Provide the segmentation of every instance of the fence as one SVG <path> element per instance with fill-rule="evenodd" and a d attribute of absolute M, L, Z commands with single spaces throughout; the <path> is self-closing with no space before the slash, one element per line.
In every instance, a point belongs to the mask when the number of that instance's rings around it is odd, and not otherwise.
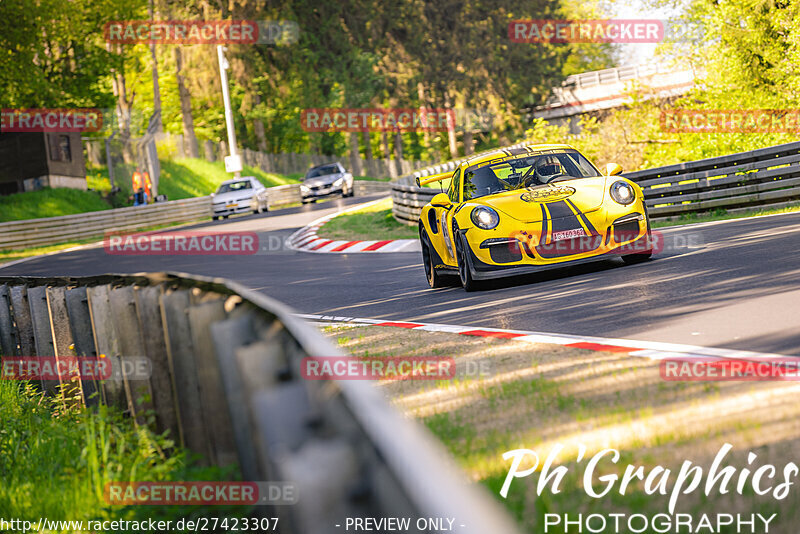
<path fill-rule="evenodd" d="M 493 499 L 468 484 L 441 446 L 425 430 L 398 414 L 371 383 L 363 381 L 314 381 L 302 379 L 302 358 L 340 356 L 337 348 L 274 300 L 229 281 L 166 273 L 68 278 L 0 277 L 0 349 L 4 356 L 107 358 L 114 366 L 143 356 L 150 364 L 149 376 L 121 374 L 121 380 L 92 381 L 82 377 L 71 382 L 85 402 L 118 406 L 141 424 L 151 424 L 156 432 L 170 431 L 181 444 L 204 457 L 207 463 L 224 466 L 236 462 L 245 481 L 281 481 L 295 486 L 299 500 L 292 506 L 257 506 L 257 514 L 280 518 L 281 532 L 292 534 L 331 534 L 340 531 L 346 517 L 455 518 L 462 533 L 517 532 L 516 527 Z M 58 382 L 41 384 L 46 391 L 68 382 L 68 377 L 58 375 Z M 143 414 L 152 410 L 156 420 L 148 423 Z"/>
<path fill-rule="evenodd" d="M 352 172 L 350 155 L 341 157 L 315 154 L 287 153 L 273 154 L 242 148 L 241 155 L 244 164 L 267 172 L 279 174 L 305 174 L 307 170 L 313 166 L 336 162 L 340 162 Z M 94 166 L 106 165 L 110 160 L 117 183 L 129 183 L 135 165 L 124 165 L 122 161 L 139 161 L 139 139 L 131 139 L 127 144 L 115 139 L 107 144 L 105 138 L 92 138 L 84 137 L 83 141 L 86 148 L 87 162 Z M 368 159 L 359 157 L 355 163 L 365 176 L 382 179 L 388 178 L 395 179 L 403 175 L 434 164 L 434 161 L 395 159 Z M 182 135 L 160 134 L 158 138 L 158 149 L 162 158 L 167 159 L 182 157 L 186 154 Z M 201 144 L 201 156 L 210 162 L 221 161 L 228 153 L 226 141 L 216 143 L 206 141 Z"/>
<path fill-rule="evenodd" d="M 732 213 L 760 208 L 781 208 L 800 201 L 800 141 L 757 150 L 628 173 L 624 175 L 642 187 L 651 219 L 666 219 L 691 213 L 701 213 L 722 208 Z M 440 190 L 415 186 L 415 178 L 455 169 L 456 162 L 428 168 L 400 179 L 392 185 L 393 215 L 398 221 L 416 225 L 422 207 Z"/>
<path fill-rule="evenodd" d="M 197 221 L 211 216 L 211 196 L 157 203 L 145 206 L 119 208 L 96 212 L 4 223 L 0 223 L 0 250 L 14 250 L 93 238 L 102 236 L 107 232 L 132 231 L 154 226 Z M 282 205 L 301 202 L 302 198 L 299 183 L 267 188 L 267 203 L 270 209 Z M 354 181 L 354 195 L 361 196 L 390 191 L 391 185 L 387 182 Z"/>

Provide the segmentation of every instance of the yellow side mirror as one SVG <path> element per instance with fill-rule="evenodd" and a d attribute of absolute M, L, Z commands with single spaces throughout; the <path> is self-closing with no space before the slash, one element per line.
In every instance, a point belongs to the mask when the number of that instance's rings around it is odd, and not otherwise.
<path fill-rule="evenodd" d="M 608 163 L 606 166 L 606 175 L 609 176 L 621 175 L 623 169 L 622 168 L 619 164 L 615 163 Z"/>
<path fill-rule="evenodd" d="M 453 204 L 446 193 L 439 193 L 434 196 L 431 201 L 431 205 L 435 207 L 448 208 Z"/>

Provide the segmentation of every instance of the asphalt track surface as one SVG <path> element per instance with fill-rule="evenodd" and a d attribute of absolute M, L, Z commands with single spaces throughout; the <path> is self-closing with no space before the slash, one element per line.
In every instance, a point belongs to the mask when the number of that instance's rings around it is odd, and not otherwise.
<path fill-rule="evenodd" d="M 294 231 L 323 215 L 378 197 L 359 197 L 198 225 L 191 229 L 257 232 L 264 251 L 252 256 L 115 256 L 95 248 L 36 258 L 0 270 L 1 275 L 56 276 L 84 276 L 93 274 L 174 271 L 229 278 L 277 299 L 302 313 L 427 322 L 678 343 L 800 356 L 800 213 L 662 229 L 665 248 L 651 261 L 631 267 L 616 259 L 493 282 L 483 291 L 468 294 L 459 287 L 432 290 L 427 287 L 419 253 L 317 254 L 287 250 L 280 243 Z"/>

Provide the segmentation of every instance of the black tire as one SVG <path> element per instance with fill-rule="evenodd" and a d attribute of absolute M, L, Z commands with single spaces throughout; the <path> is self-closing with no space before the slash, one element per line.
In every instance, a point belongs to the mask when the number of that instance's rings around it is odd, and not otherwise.
<path fill-rule="evenodd" d="M 436 270 L 435 266 L 438 255 L 430 241 L 424 228 L 420 226 L 420 239 L 422 251 L 422 257 L 427 281 L 431 288 L 437 288 L 444 287 L 448 285 L 441 274 Z"/>
<path fill-rule="evenodd" d="M 470 270 L 467 256 L 468 252 L 468 245 L 464 236 L 461 236 L 454 232 L 455 236 L 454 237 L 459 276 L 461 284 L 465 291 L 470 292 L 474 291 L 478 289 L 478 282 L 473 278 Z"/>
<path fill-rule="evenodd" d="M 223 215 L 222 218 L 224 219 L 228 219 L 229 217 L 229 215 Z"/>
<path fill-rule="evenodd" d="M 644 253 L 639 253 L 622 256 L 623 261 L 628 265 L 642 263 L 649 260 L 652 256 L 652 251 Z"/>
<path fill-rule="evenodd" d="M 212 220 L 215 221 L 219 220 L 219 216 L 212 216 Z"/>

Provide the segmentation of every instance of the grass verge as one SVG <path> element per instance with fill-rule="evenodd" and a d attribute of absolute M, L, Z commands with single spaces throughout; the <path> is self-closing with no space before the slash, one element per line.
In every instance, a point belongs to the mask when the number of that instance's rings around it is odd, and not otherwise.
<path fill-rule="evenodd" d="M 409 239 L 418 237 L 416 226 L 402 225 L 393 218 L 391 211 L 391 199 L 387 198 L 379 202 L 358 210 L 348 212 L 332 219 L 322 226 L 318 232 L 320 236 L 329 239 L 364 240 L 370 240 Z"/>
<path fill-rule="evenodd" d="M 197 507 L 175 506 L 110 506 L 105 502 L 104 492 L 107 482 L 215 480 L 234 480 L 234 468 L 203 468 L 194 456 L 174 444 L 171 436 L 155 434 L 144 426 L 137 426 L 117 410 L 102 406 L 92 410 L 80 407 L 65 408 L 62 396 L 46 397 L 29 384 L 2 379 L 0 387 L 0 510 L 4 519 L 16 518 L 33 521 L 45 516 L 50 520 L 120 520 L 172 519 L 199 514 L 236 515 L 247 513 L 248 509 L 230 507 L 205 511 Z"/>
<path fill-rule="evenodd" d="M 669 495 L 645 493 L 643 481 L 634 480 L 623 496 L 616 490 L 602 498 L 589 498 L 582 485 L 588 459 L 605 448 L 618 449 L 621 458 L 615 464 L 606 456 L 600 463 L 593 483 L 598 492 L 608 483 L 597 479 L 598 475 L 618 476 L 616 489 L 627 465 L 643 466 L 645 475 L 658 465 L 671 470 L 670 486 L 686 459 L 708 472 L 718 451 L 726 442 L 734 446 L 722 465 L 732 465 L 739 473 L 747 465 L 747 455 L 752 450 L 758 458 L 749 468 L 772 464 L 779 470 L 800 455 L 800 408 L 795 401 L 800 389 L 798 382 L 668 382 L 661 379 L 658 362 L 628 355 L 581 350 L 552 345 L 381 327 L 333 327 L 325 330 L 344 349 L 357 356 L 452 356 L 463 371 L 453 380 L 436 382 L 411 380 L 378 383 L 399 409 L 422 422 L 439 438 L 473 480 L 481 482 L 510 511 L 526 532 L 544 532 L 543 519 L 545 513 L 569 514 L 573 520 L 580 514 L 642 514 L 651 517 L 668 511 Z M 778 514 L 769 531 L 794 532 L 800 518 L 800 492 L 794 491 L 784 500 L 756 495 L 749 482 L 739 494 L 732 483 L 728 494 L 720 495 L 719 486 L 706 497 L 702 489 L 678 497 L 676 512 L 698 517 L 703 513 Z M 511 463 L 502 459 L 503 452 L 522 448 L 535 450 L 540 459 L 538 473 L 513 480 L 507 500 L 498 496 Z M 537 485 L 545 458 L 560 444 L 565 448 L 556 456 L 555 465 L 568 468 L 557 493 L 552 492 L 552 479 L 538 496 Z M 490 373 L 482 377 L 463 375 L 469 362 L 483 362 Z M 579 444 L 588 447 L 583 462 L 576 461 Z M 549 533 L 564 533 L 563 528 L 550 526 Z M 617 532 L 610 519 L 606 532 Z M 737 532 L 724 527 L 717 532 Z"/>

